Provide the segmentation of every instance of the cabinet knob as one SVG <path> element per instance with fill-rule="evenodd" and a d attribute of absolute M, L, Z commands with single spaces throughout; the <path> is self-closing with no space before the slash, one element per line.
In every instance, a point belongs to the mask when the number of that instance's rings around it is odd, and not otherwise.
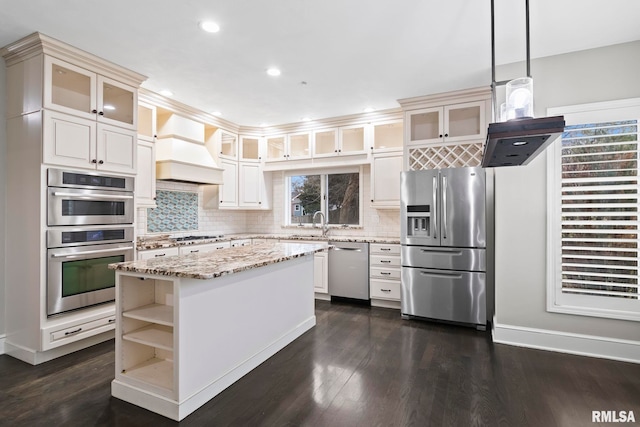
<path fill-rule="evenodd" d="M 371 202 L 374 202 L 374 199 L 371 199 Z"/>
<path fill-rule="evenodd" d="M 444 133 L 446 134 L 443 136 L 448 137 L 449 136 L 448 133 Z"/>
<path fill-rule="evenodd" d="M 90 111 L 92 112 L 90 113 L 96 114 L 97 112 L 98 111 L 94 109 Z"/>
<path fill-rule="evenodd" d="M 334 150 L 334 152 L 338 152 L 338 150 Z"/>
<path fill-rule="evenodd" d="M 102 116 L 104 116 L 104 112 L 100 111 L 98 114 Z"/>
<path fill-rule="evenodd" d="M 338 152 L 341 152 L 341 149 L 339 149 Z"/>
<path fill-rule="evenodd" d="M 441 134 L 440 133 L 439 138 L 442 138 L 444 136 Z"/>
<path fill-rule="evenodd" d="M 92 159 L 91 162 L 92 163 L 94 164 L 97 163 L 97 159 Z"/>
<path fill-rule="evenodd" d="M 98 164 L 104 164 L 104 162 L 105 161 L 102 160 L 98 161 Z"/>

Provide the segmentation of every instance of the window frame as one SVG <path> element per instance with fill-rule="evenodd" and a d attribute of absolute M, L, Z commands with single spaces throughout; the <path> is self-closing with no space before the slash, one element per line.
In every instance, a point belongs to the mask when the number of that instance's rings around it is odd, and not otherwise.
<path fill-rule="evenodd" d="M 364 172 L 362 166 L 352 166 L 348 167 L 292 170 L 284 173 L 284 190 L 285 194 L 284 201 L 284 210 L 283 227 L 309 228 L 313 228 L 312 224 L 296 224 L 288 222 L 292 219 L 291 200 L 291 177 L 303 175 L 321 175 L 321 199 L 322 197 L 321 211 L 326 219 L 328 218 L 326 193 L 327 195 L 327 176 L 335 174 L 358 173 L 359 184 L 358 199 L 359 208 L 358 219 L 358 224 L 347 224 L 346 226 L 342 224 L 327 224 L 331 228 L 362 228 L 363 224 L 364 180 Z"/>
<path fill-rule="evenodd" d="M 640 299 L 630 301 L 637 306 L 629 310 L 629 303 L 615 300 L 605 296 L 599 299 L 596 295 L 562 294 L 562 244 L 561 237 L 562 229 L 561 212 L 562 208 L 561 191 L 561 159 L 562 141 L 559 137 L 549 148 L 547 156 L 547 229 L 547 311 L 557 313 L 625 320 L 640 321 Z M 640 126 L 640 98 L 632 98 L 623 100 L 550 108 L 546 111 L 548 116 L 565 115 L 566 125 L 573 125 L 614 121 L 637 120 Z M 640 179 L 640 164 L 638 170 L 638 179 Z M 640 270 L 640 252 L 638 258 Z M 640 187 L 637 194 L 640 198 Z M 640 139 L 638 150 L 640 154 Z M 640 225 L 637 230 L 640 234 Z M 640 207 L 638 212 L 640 216 Z"/>

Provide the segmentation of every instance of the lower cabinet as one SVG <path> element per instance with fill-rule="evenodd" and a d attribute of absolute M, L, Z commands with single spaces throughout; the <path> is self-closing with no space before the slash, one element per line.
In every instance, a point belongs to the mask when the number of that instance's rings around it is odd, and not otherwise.
<path fill-rule="evenodd" d="M 154 258 L 159 258 L 163 257 L 179 255 L 179 247 L 169 247 L 167 248 L 156 249 L 144 250 L 138 251 L 137 255 L 137 259 L 144 260 Z"/>
<path fill-rule="evenodd" d="M 401 270 L 400 255 L 400 245 L 396 244 L 383 244 L 371 243 L 369 246 L 370 250 L 370 254 L 369 258 L 370 262 L 370 297 L 373 305 L 390 306 L 399 307 L 400 297 L 400 274 Z"/>
<path fill-rule="evenodd" d="M 179 247 L 179 255 L 182 255 L 196 253 L 204 253 L 211 252 L 222 249 L 229 248 L 230 246 L 230 242 L 226 241 L 224 242 L 219 242 L 206 244 L 202 244 L 182 246 Z"/>
<path fill-rule="evenodd" d="M 111 304 L 99 309 L 97 313 L 90 315 L 87 319 L 44 327 L 42 330 L 42 350 L 48 350 L 78 341 L 106 332 L 115 330 L 115 307 Z"/>
<path fill-rule="evenodd" d="M 328 290 L 328 252 L 318 252 L 314 254 L 314 291 L 316 295 L 316 298 L 325 299 L 329 299 Z M 321 244 L 328 246 L 328 242 L 318 241 L 311 241 L 289 240 L 281 239 L 280 242 L 287 243 Z"/>

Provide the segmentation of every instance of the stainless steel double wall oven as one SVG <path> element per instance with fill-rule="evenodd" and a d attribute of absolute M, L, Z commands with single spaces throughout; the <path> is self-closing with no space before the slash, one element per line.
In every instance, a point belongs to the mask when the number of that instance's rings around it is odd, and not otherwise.
<path fill-rule="evenodd" d="M 134 178 L 108 175 L 99 173 L 48 169 L 47 179 L 47 312 L 49 316 L 115 300 L 115 272 L 107 268 L 108 264 L 132 260 L 134 256 Z"/>

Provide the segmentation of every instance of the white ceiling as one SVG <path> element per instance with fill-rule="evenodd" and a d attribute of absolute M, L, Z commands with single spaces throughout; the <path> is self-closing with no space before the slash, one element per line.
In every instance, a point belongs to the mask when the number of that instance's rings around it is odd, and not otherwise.
<path fill-rule="evenodd" d="M 207 112 L 220 111 L 225 119 L 244 126 L 272 125 L 298 122 L 304 115 L 316 119 L 359 113 L 368 105 L 378 110 L 398 107 L 397 99 L 487 85 L 491 83 L 490 0 L 129 0 L 0 0 L 0 47 L 37 31 L 148 76 L 143 86 L 153 91 L 170 89 L 177 100 Z M 631 41 L 640 40 L 640 0 L 531 0 L 531 53 L 534 58 Z M 524 0 L 496 0 L 496 62 L 502 64 L 525 59 Z M 198 26 L 199 21 L 211 19 L 219 23 L 221 31 L 216 34 L 203 33 Z M 275 79 L 264 72 L 272 66 L 280 67 L 283 74 Z"/>

